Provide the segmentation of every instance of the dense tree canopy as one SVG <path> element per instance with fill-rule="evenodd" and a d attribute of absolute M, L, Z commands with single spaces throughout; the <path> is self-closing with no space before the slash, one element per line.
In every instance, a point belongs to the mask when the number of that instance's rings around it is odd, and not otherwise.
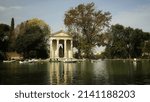
<path fill-rule="evenodd" d="M 9 33 L 10 33 L 10 26 L 5 24 L 0 24 L 0 60 L 3 60 L 5 56 L 5 53 L 8 49 Z"/>
<path fill-rule="evenodd" d="M 146 41 L 145 41 L 143 49 L 143 55 L 141 55 L 145 58 L 150 58 L 150 39 Z"/>
<path fill-rule="evenodd" d="M 117 24 L 116 25 L 112 25 L 110 33 L 111 37 L 111 41 L 107 44 L 105 52 L 106 57 L 109 58 L 138 58 L 142 57 L 143 51 L 148 51 L 145 49 L 147 45 L 148 44 L 145 44 L 145 42 L 150 40 L 150 33 L 143 32 L 142 30 L 138 29 L 134 29 L 130 27 L 125 27 L 121 25 Z M 145 46 L 145 48 L 143 47 Z"/>
<path fill-rule="evenodd" d="M 50 31 L 48 26 L 44 21 L 37 19 L 32 19 L 30 20 L 29 20 L 20 24 L 20 26 L 18 26 L 16 33 L 17 33 L 16 48 L 17 52 L 22 53 L 25 58 L 47 58 L 49 54 L 47 42 L 49 37 Z"/>
<path fill-rule="evenodd" d="M 94 3 L 89 3 L 87 4 L 81 4 L 74 8 L 72 8 L 65 13 L 65 15 L 64 24 L 68 27 L 68 31 L 73 35 L 74 39 L 74 48 L 75 46 L 78 50 L 79 56 L 81 55 L 81 52 L 85 53 L 86 57 L 88 57 L 89 58 L 92 54 L 92 48 L 96 46 L 97 45 L 101 45 L 101 37 L 102 32 L 106 31 L 109 26 L 109 21 L 111 20 L 111 16 L 109 12 L 103 12 L 100 10 L 95 10 L 95 6 Z"/>

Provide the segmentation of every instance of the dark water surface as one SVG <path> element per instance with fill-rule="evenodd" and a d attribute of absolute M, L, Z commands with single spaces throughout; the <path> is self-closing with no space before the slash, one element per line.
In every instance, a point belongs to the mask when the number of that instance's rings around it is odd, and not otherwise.
<path fill-rule="evenodd" d="M 14 63 L 0 63 L 0 84 L 5 85 L 52 85 L 50 84 L 59 85 L 104 85 L 110 85 L 108 84 L 114 85 L 123 84 L 121 85 L 136 84 L 149 84 L 150 86 L 150 61 L 146 60 L 140 60 L 135 62 L 130 60 L 103 60 L 105 61 L 98 60 L 100 61 L 95 61 L 93 62 L 87 61 L 79 63 L 61 63 L 63 62 L 56 63 L 48 62 L 36 63 L 32 63 L 20 64 L 16 62 Z"/>

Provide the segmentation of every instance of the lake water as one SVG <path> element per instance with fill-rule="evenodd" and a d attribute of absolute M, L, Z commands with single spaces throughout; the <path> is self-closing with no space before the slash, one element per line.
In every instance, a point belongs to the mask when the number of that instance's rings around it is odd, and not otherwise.
<path fill-rule="evenodd" d="M 132 84 L 130 85 L 139 84 L 149 84 L 150 86 L 150 61 L 146 60 L 140 60 L 135 62 L 130 60 L 106 60 L 102 61 L 102 60 L 92 62 L 88 61 L 77 63 L 68 63 L 56 62 L 58 63 L 46 62 L 32 63 L 20 64 L 16 62 L 14 63 L 0 63 L 0 84 L 5 85 L 53 85 L 51 84 L 58 85 L 108 85 L 116 85 L 120 84 L 125 85 Z"/>

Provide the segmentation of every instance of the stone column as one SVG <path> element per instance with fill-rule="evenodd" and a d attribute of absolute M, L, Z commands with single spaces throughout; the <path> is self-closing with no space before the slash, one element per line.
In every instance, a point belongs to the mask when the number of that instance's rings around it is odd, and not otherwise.
<path fill-rule="evenodd" d="M 52 59 L 52 52 L 53 54 L 52 47 L 52 39 L 50 39 L 50 59 Z"/>
<path fill-rule="evenodd" d="M 64 41 L 64 58 L 67 58 L 67 42 L 65 38 Z"/>
<path fill-rule="evenodd" d="M 59 58 L 59 40 L 57 38 L 56 43 L 56 47 L 55 58 Z"/>
<path fill-rule="evenodd" d="M 70 58 L 73 58 L 73 42 L 71 38 L 71 43 L 70 54 Z"/>

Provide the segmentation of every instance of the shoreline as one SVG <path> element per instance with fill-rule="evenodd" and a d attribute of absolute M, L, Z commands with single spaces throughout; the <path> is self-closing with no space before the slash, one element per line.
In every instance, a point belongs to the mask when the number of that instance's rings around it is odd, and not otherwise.
<path fill-rule="evenodd" d="M 47 58 L 49 59 L 32 59 L 18 60 L 3 60 L 2 63 L 11 63 L 15 62 L 24 63 L 22 62 L 28 63 L 41 62 L 54 62 L 49 60 L 51 59 Z M 146 60 L 150 61 L 150 59 L 144 59 L 140 58 L 136 59 L 137 58 L 127 59 L 120 59 L 117 58 L 113 59 L 76 59 L 76 62 L 85 61 L 89 61 L 87 60 L 92 61 L 103 61 L 111 60 L 114 61 L 112 60 L 116 61 L 114 60 L 118 61 L 116 60 L 120 61 L 118 60 L 129 61 L 137 61 Z M 65 61 L 64 60 L 64 62 L 65 62 Z"/>

